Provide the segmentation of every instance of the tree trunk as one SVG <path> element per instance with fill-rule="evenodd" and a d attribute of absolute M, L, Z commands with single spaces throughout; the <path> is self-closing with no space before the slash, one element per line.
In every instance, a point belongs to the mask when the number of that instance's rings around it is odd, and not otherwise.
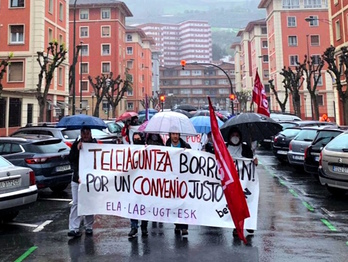
<path fill-rule="evenodd" d="M 94 112 L 94 116 L 97 117 L 99 117 L 99 114 L 100 104 L 102 100 L 99 101 L 97 98 L 96 105 Z"/>
<path fill-rule="evenodd" d="M 344 117 L 344 121 L 343 125 L 347 125 L 348 121 L 348 112 L 347 114 L 348 106 L 348 99 L 344 98 L 345 99 L 342 99 L 343 110 L 344 114 L 343 112 Z M 347 91 L 346 92 L 347 94 Z M 346 98 L 346 95 L 345 96 Z"/>
<path fill-rule="evenodd" d="M 319 109 L 318 105 L 317 96 L 316 97 L 315 93 L 311 92 L 310 94 L 311 98 L 311 106 L 313 110 L 313 112 L 312 112 L 314 120 L 319 120 Z"/>

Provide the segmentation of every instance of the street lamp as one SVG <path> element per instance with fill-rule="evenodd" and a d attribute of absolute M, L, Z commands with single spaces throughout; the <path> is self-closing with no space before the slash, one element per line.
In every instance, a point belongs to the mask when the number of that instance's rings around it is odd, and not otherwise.
<path fill-rule="evenodd" d="M 80 43 L 80 53 L 81 51 L 80 56 L 80 111 L 81 109 L 80 114 L 82 113 L 82 82 L 83 84 L 82 79 L 82 58 L 83 60 L 82 55 L 83 57 L 82 50 L 82 46 L 83 42 L 81 40 Z"/>
<path fill-rule="evenodd" d="M 305 20 L 307 22 L 311 22 L 309 23 L 316 21 L 321 21 L 328 24 L 331 24 L 331 21 L 327 19 L 323 19 L 314 17 L 312 16 L 308 16 L 310 17 L 306 17 Z"/>
<path fill-rule="evenodd" d="M 76 54 L 75 46 L 76 44 L 76 4 L 77 0 L 75 0 L 74 3 L 73 22 L 73 55 L 72 74 L 72 87 L 73 91 L 72 98 L 72 115 L 75 115 L 76 108 L 75 104 L 76 96 L 76 89 L 75 74 L 76 70 L 74 61 Z"/>

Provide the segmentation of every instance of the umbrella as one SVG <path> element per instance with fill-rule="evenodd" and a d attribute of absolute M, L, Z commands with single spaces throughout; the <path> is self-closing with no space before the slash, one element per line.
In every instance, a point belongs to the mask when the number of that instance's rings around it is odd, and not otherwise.
<path fill-rule="evenodd" d="M 175 109 L 171 111 L 176 112 L 186 115 L 189 119 L 190 118 L 192 117 L 192 114 L 185 110 L 179 109 Z"/>
<path fill-rule="evenodd" d="M 198 135 L 192 123 L 187 116 L 177 112 L 169 111 L 171 112 L 160 112 L 154 115 L 148 122 L 144 132 L 149 133 L 179 133 L 185 135 Z"/>
<path fill-rule="evenodd" d="M 196 111 L 197 109 L 197 108 L 189 104 L 181 104 L 183 105 L 179 105 L 174 109 L 179 109 L 187 111 Z"/>
<path fill-rule="evenodd" d="M 243 113 L 231 118 L 223 124 L 220 128 L 223 137 L 227 142 L 229 133 L 232 127 L 237 127 L 241 132 L 243 137 L 243 141 L 250 143 L 252 141 L 261 141 L 274 135 L 281 131 L 282 131 L 282 126 L 278 123 L 272 119 L 264 115 L 255 113 Z"/>
<path fill-rule="evenodd" d="M 198 133 L 207 133 L 211 132 L 211 129 L 210 116 L 194 116 L 196 117 L 192 117 L 190 120 Z M 218 117 L 217 119 L 219 127 L 223 125 L 224 124 Z"/>
<path fill-rule="evenodd" d="M 103 120 L 97 117 L 87 115 L 83 114 L 79 114 L 77 115 L 65 116 L 57 123 L 56 127 L 63 127 L 69 129 L 80 129 L 83 127 L 88 127 L 92 129 L 102 129 L 107 128 L 107 126 Z"/>
<path fill-rule="evenodd" d="M 210 116 L 210 111 L 208 110 L 199 110 L 192 116 Z"/>
<path fill-rule="evenodd" d="M 120 121 L 125 120 L 131 118 L 135 116 L 139 116 L 138 115 L 136 112 L 126 112 L 124 113 L 117 118 L 116 121 Z"/>
<path fill-rule="evenodd" d="M 158 110 L 149 108 L 148 111 L 149 114 L 153 114 L 158 113 Z M 146 110 L 144 109 L 145 110 L 141 110 L 137 113 L 140 115 L 141 114 L 146 114 Z"/>

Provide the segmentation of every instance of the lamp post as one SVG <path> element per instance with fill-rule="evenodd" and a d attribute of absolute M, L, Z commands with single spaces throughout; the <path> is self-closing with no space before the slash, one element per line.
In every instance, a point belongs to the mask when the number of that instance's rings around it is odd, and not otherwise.
<path fill-rule="evenodd" d="M 235 97 L 233 90 L 232 82 L 229 76 L 226 71 L 219 66 L 211 63 L 201 63 L 196 62 L 188 63 L 184 60 L 181 60 L 182 71 L 183 70 L 185 70 L 185 66 L 188 65 L 209 65 L 217 68 L 223 72 L 226 76 L 229 82 L 230 86 L 230 92 L 231 90 L 230 99 L 232 94 Z M 231 100 L 231 104 L 232 114 L 234 114 L 234 106 L 232 98 Z"/>
<path fill-rule="evenodd" d="M 80 56 L 80 111 L 81 109 L 80 113 L 81 115 L 82 111 L 82 58 L 83 60 L 82 55 L 83 57 L 82 52 L 82 46 L 83 42 L 81 40 L 80 45 L 80 51 L 81 49 L 80 53 L 81 51 Z"/>
<path fill-rule="evenodd" d="M 72 97 L 72 115 L 75 115 L 76 109 L 75 103 L 76 97 L 76 85 L 75 74 L 76 70 L 74 61 L 76 54 L 75 46 L 76 44 L 76 4 L 77 0 L 75 0 L 74 3 L 73 22 L 73 56 L 72 75 Z"/>

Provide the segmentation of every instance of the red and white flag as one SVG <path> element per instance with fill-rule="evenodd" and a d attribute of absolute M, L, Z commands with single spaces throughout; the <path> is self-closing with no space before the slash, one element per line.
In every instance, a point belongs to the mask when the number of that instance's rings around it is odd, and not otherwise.
<path fill-rule="evenodd" d="M 265 90 L 260 80 L 260 78 L 257 70 L 256 73 L 256 77 L 255 75 L 253 94 L 252 101 L 256 103 L 258 106 L 258 108 L 257 113 L 265 115 L 269 117 L 270 116 L 268 102 L 266 95 Z"/>
<path fill-rule="evenodd" d="M 210 114 L 211 132 L 213 141 L 216 160 L 219 167 L 219 172 L 221 177 L 221 181 L 224 193 L 228 207 L 240 239 L 246 244 L 246 240 L 244 236 L 244 220 L 250 216 L 249 211 L 244 193 L 240 183 L 239 176 L 237 171 L 233 160 L 226 146 L 218 125 L 214 110 L 211 102 L 210 97 L 208 97 Z"/>

